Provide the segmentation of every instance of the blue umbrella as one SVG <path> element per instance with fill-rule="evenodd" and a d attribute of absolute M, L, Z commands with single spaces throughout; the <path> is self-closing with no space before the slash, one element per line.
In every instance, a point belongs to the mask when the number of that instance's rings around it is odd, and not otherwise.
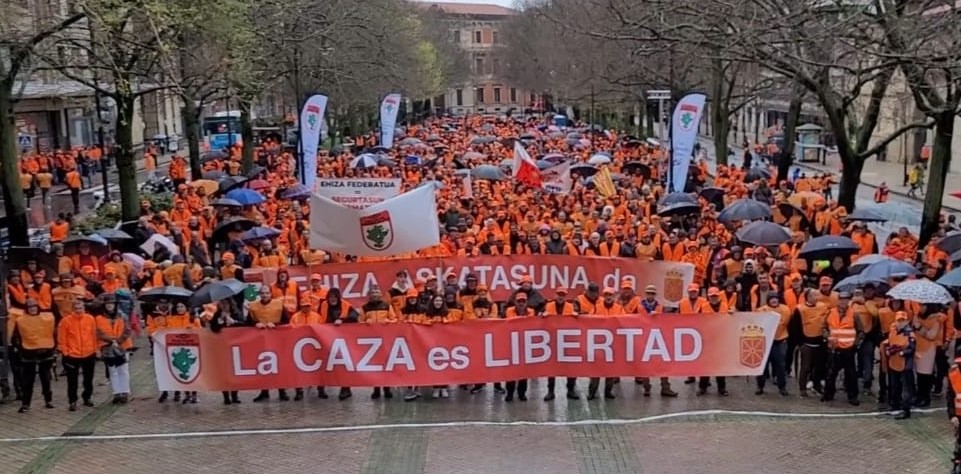
<path fill-rule="evenodd" d="M 659 206 L 669 206 L 674 204 L 685 203 L 689 204 L 692 203 L 697 204 L 697 200 L 696 196 L 691 194 L 679 192 L 674 192 L 676 193 L 671 193 L 661 198 L 657 204 Z"/>
<path fill-rule="evenodd" d="M 952 270 L 944 275 L 935 282 L 941 285 L 956 288 L 961 286 L 961 267 Z"/>
<path fill-rule="evenodd" d="M 281 199 L 294 200 L 309 197 L 311 193 L 311 189 L 307 186 L 303 184 L 297 184 L 283 191 L 281 195 Z"/>
<path fill-rule="evenodd" d="M 413 155 L 407 155 L 404 159 L 404 163 L 407 165 L 417 165 L 421 164 L 422 160 L 423 159 L 419 156 Z"/>
<path fill-rule="evenodd" d="M 741 199 L 729 205 L 719 214 L 717 219 L 719 222 L 726 223 L 736 221 L 764 219 L 772 217 L 772 213 L 769 205 L 752 199 Z"/>
<path fill-rule="evenodd" d="M 888 256 L 880 254 L 869 254 L 859 258 L 853 262 L 849 269 L 849 274 L 855 274 L 859 273 L 869 266 L 882 261 L 896 260 Z"/>
<path fill-rule="evenodd" d="M 868 266 L 862 271 L 858 275 L 867 280 L 885 281 L 889 278 L 892 278 L 915 276 L 921 273 L 915 267 L 903 261 L 893 260 L 883 260 L 872 264 Z"/>
<path fill-rule="evenodd" d="M 210 204 L 215 207 L 219 206 L 228 207 L 243 207 L 240 203 L 234 200 L 230 199 L 221 198 L 213 201 Z"/>
<path fill-rule="evenodd" d="M 246 241 L 269 239 L 280 235 L 280 231 L 273 228 L 261 226 L 256 226 L 244 232 L 240 240 Z"/>
<path fill-rule="evenodd" d="M 855 289 L 860 288 L 869 283 L 881 283 L 885 280 L 870 280 L 865 278 L 861 275 L 854 275 L 843 279 L 834 286 L 834 291 L 842 291 L 853 292 Z"/>
<path fill-rule="evenodd" d="M 225 195 L 225 198 L 234 200 L 244 206 L 259 204 L 266 201 L 266 198 L 261 194 L 253 190 L 245 188 L 241 188 L 237 189 L 233 189 Z"/>
<path fill-rule="evenodd" d="M 549 153 L 545 155 L 540 159 L 547 161 L 557 164 L 565 160 L 565 155 L 558 153 Z"/>

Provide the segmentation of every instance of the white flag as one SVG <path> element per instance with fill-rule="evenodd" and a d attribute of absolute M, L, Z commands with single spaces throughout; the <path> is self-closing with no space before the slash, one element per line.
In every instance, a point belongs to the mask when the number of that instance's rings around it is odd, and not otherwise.
<path fill-rule="evenodd" d="M 460 176 L 462 180 L 463 188 L 463 192 L 462 196 L 465 198 L 473 198 L 472 180 L 471 173 L 471 169 L 459 169 L 454 172 L 454 176 Z"/>
<path fill-rule="evenodd" d="M 301 180 L 308 188 L 312 188 L 317 175 L 317 153 L 320 142 L 326 108 L 328 100 L 327 96 L 321 95 L 313 95 L 307 100 L 301 113 L 300 125 L 301 145 L 304 175 Z"/>
<path fill-rule="evenodd" d="M 439 223 L 433 186 L 424 186 L 363 209 L 350 209 L 315 193 L 311 200 L 310 248 L 358 256 L 392 256 L 423 249 L 439 244 Z"/>
<path fill-rule="evenodd" d="M 543 180 L 542 189 L 546 192 L 554 194 L 565 194 L 570 192 L 573 187 L 573 179 L 570 174 L 571 162 L 564 162 L 541 171 L 541 175 Z"/>
<path fill-rule="evenodd" d="M 694 93 L 684 96 L 678 103 L 675 108 L 671 124 L 671 153 L 672 159 L 671 163 L 673 178 L 669 185 L 669 192 L 684 192 L 694 148 L 697 141 L 698 128 L 706 100 L 706 95 Z"/>
<path fill-rule="evenodd" d="M 393 144 L 396 127 L 396 121 L 399 110 L 401 95 L 396 93 L 387 95 L 383 100 L 380 107 L 380 118 L 381 138 L 380 145 L 385 148 L 391 148 Z"/>

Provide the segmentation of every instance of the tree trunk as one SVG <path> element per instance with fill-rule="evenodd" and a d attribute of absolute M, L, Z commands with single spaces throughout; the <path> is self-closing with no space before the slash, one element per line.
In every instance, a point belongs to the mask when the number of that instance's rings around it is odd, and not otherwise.
<path fill-rule="evenodd" d="M 645 129 L 644 134 L 646 138 L 657 138 L 654 125 L 656 121 L 660 120 L 659 111 L 652 111 L 649 103 L 646 99 L 642 107 L 646 118 Z"/>
<path fill-rule="evenodd" d="M 841 159 L 843 166 L 841 177 L 841 181 L 839 185 L 838 204 L 846 209 L 850 212 L 854 210 L 855 206 L 857 191 L 861 182 L 860 177 L 863 169 L 864 161 L 856 157 L 845 157 L 839 147 L 839 153 L 842 153 Z"/>
<path fill-rule="evenodd" d="M 710 112 L 711 110 L 711 124 L 713 135 L 715 154 L 717 165 L 728 165 L 728 142 L 730 127 L 728 104 L 723 103 L 723 99 L 711 103 Z"/>
<path fill-rule="evenodd" d="M 191 98 L 184 97 L 184 105 L 183 110 L 185 133 L 188 147 L 191 176 L 193 180 L 197 180 L 202 179 L 202 172 L 200 146 L 200 132 L 199 128 L 200 120 L 200 110 Z"/>
<path fill-rule="evenodd" d="M 116 146 L 115 152 L 118 175 L 118 182 L 120 189 L 122 222 L 138 220 L 140 210 L 140 199 L 138 187 L 133 140 L 133 119 L 136 99 L 131 95 L 118 95 L 114 97 L 117 107 Z"/>
<path fill-rule="evenodd" d="M 2 183 L 2 195 L 4 202 L 4 209 L 7 217 L 8 233 L 11 245 L 20 246 L 28 246 L 28 225 L 26 204 L 24 192 L 19 177 L 20 169 L 12 95 L 13 83 L 5 81 L 0 84 L 0 156 L 2 160 L 0 167 L 0 179 Z"/>
<path fill-rule="evenodd" d="M 789 105 L 787 120 L 785 125 L 784 134 L 784 143 L 777 159 L 777 178 L 778 182 L 787 180 L 789 176 L 789 172 L 795 156 L 796 129 L 799 124 L 803 102 L 803 96 L 799 95 L 792 99 Z"/>
<path fill-rule="evenodd" d="M 919 246 L 923 248 L 938 230 L 946 179 L 950 166 L 953 128 L 956 118 L 952 110 L 935 115 L 934 141 L 927 174 L 928 182 L 923 208 Z"/>
<path fill-rule="evenodd" d="M 238 102 L 241 113 L 240 121 L 241 123 L 241 134 L 243 142 L 242 151 L 242 161 L 243 171 L 245 174 L 254 168 L 254 144 L 253 127 L 251 115 L 251 110 L 252 106 L 250 101 L 246 99 L 242 99 Z"/>

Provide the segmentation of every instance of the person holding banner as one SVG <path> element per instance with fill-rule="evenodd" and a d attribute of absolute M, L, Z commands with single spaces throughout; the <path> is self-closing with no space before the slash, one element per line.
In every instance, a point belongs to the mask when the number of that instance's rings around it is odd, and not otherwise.
<path fill-rule="evenodd" d="M 526 293 L 522 292 L 518 292 L 514 297 L 514 305 L 506 309 L 505 314 L 505 319 L 525 318 L 534 316 L 535 312 L 532 308 L 528 306 L 528 297 Z M 515 390 L 520 401 L 527 401 L 527 397 L 528 379 L 506 381 L 506 391 L 505 402 L 513 402 Z"/>
<path fill-rule="evenodd" d="M 242 310 L 238 306 L 236 301 L 232 298 L 227 298 L 217 302 L 217 306 L 215 311 L 209 322 L 209 327 L 212 332 L 219 333 L 223 328 L 232 327 L 241 327 L 247 325 L 247 321 Z M 224 405 L 236 404 L 240 404 L 239 391 L 222 391 L 223 401 Z"/>
<path fill-rule="evenodd" d="M 614 288 L 606 287 L 602 293 L 602 300 L 593 307 L 593 311 L 586 314 L 590 316 L 615 316 L 625 314 L 623 308 L 616 302 L 616 292 Z M 615 399 L 616 397 L 613 392 L 614 385 L 616 384 L 617 378 L 611 377 L 606 377 L 604 383 L 604 399 Z M 587 400 L 593 400 L 597 398 L 597 393 L 600 383 L 600 378 L 592 377 L 589 381 Z"/>
<path fill-rule="evenodd" d="M 358 322 L 360 318 L 358 311 L 348 302 L 343 300 L 341 290 L 335 287 L 328 290 L 326 299 L 321 304 L 319 313 L 323 322 L 338 326 L 345 323 L 349 324 Z M 350 387 L 341 387 L 340 391 L 337 398 L 342 401 L 352 397 L 352 392 Z M 328 399 L 324 386 L 317 386 L 318 397 L 322 399 Z"/>
<path fill-rule="evenodd" d="M 766 303 L 758 308 L 757 312 L 773 312 L 778 314 L 780 318 L 768 359 L 768 363 L 765 369 L 765 373 L 756 378 L 757 388 L 755 395 L 763 395 L 765 386 L 766 380 L 773 375 L 779 394 L 783 396 L 789 396 L 786 386 L 788 334 L 788 328 L 792 314 L 791 309 L 780 301 L 779 295 L 775 293 L 768 293 Z"/>
<path fill-rule="evenodd" d="M 273 299 L 271 287 L 265 285 L 261 287 L 259 291 L 260 299 L 252 303 L 249 308 L 250 318 L 254 325 L 260 329 L 272 329 L 289 322 L 289 315 L 284 305 L 284 301 L 279 299 Z M 269 400 L 269 390 L 261 390 L 259 394 L 253 399 L 253 402 L 259 402 Z M 285 389 L 278 389 L 278 398 L 282 401 L 288 401 L 289 397 Z"/>
<path fill-rule="evenodd" d="M 562 287 L 555 290 L 556 298 L 546 303 L 544 311 L 541 314 L 542 317 L 565 316 L 577 316 L 580 312 L 577 301 L 566 299 L 569 292 L 567 288 Z M 580 398 L 576 390 L 576 383 L 577 379 L 574 377 L 566 377 L 566 386 L 567 392 L 565 397 L 569 400 L 579 400 Z M 555 399 L 556 377 L 549 377 L 547 385 L 548 392 L 543 399 L 546 403 Z"/>
<path fill-rule="evenodd" d="M 398 319 L 391 305 L 383 299 L 382 291 L 379 288 L 375 287 L 369 291 L 368 300 L 362 307 L 359 322 L 367 324 L 390 324 L 397 323 Z M 384 398 L 389 399 L 393 398 L 393 394 L 390 387 L 374 387 L 371 398 L 375 400 L 380 398 L 383 392 Z"/>

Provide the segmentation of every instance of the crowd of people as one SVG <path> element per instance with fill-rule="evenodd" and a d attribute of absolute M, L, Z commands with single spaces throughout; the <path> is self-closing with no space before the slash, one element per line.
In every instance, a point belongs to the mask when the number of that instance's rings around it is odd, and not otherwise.
<path fill-rule="evenodd" d="M 538 116 L 524 120 L 473 115 L 465 118 L 437 118 L 404 128 L 400 141 L 369 169 L 352 165 L 368 137 L 358 137 L 353 148 L 340 146 L 319 153 L 319 177 L 397 177 L 406 190 L 435 181 L 440 224 L 440 245 L 392 258 L 435 257 L 483 259 L 485 255 L 574 255 L 688 262 L 694 266 L 694 280 L 677 310 L 661 307 L 654 287 L 635 288 L 629 279 L 615 288 L 592 283 L 585 288 L 551 288 L 547 298 L 524 277 L 508 300 L 496 302 L 476 276 L 458 282 L 456 275 L 414 281 L 401 272 L 392 286 L 371 289 L 364 304 L 353 306 L 314 273 L 303 287 L 288 276 L 290 266 L 374 260 L 309 248 L 309 192 L 298 185 L 296 155 L 275 142 L 263 141 L 256 149 L 257 166 L 244 175 L 238 148 L 203 161 L 203 180 L 188 180 L 185 159 L 175 157 L 168 172 L 177 184 L 170 209 L 156 209 L 143 200 L 139 225 L 129 236 L 59 238 L 51 251 L 57 268 L 42 268 L 34 258 L 8 274 L 8 330 L 13 394 L 7 385 L 3 396 L 19 398 L 22 412 L 30 409 L 37 377 L 47 407 L 52 407 L 51 375 L 66 374 L 69 409 L 93 404 L 93 379 L 99 359 L 105 365 L 115 404 L 130 401 L 129 362 L 141 332 L 149 336 L 168 328 L 221 331 L 228 327 L 358 323 L 453 324 L 470 319 L 666 313 L 721 314 L 737 311 L 773 311 L 781 316 L 765 375 L 756 379 L 756 394 L 763 395 L 771 382 L 781 396 L 789 396 L 788 375 L 796 376 L 796 394 L 829 402 L 837 395 L 836 379 L 843 376 L 844 395 L 853 406 L 866 394 L 900 412 L 902 418 L 944 395 L 957 326 L 954 306 L 886 298 L 886 290 L 915 275 L 898 274 L 839 287 L 860 259 L 876 257 L 917 266 L 917 278 L 936 280 L 952 268 L 951 254 L 939 246 L 953 220 L 924 249 L 905 227 L 880 241 L 864 222 L 830 199 L 830 178 L 798 174 L 780 182 L 766 166 L 717 166 L 713 173 L 700 151 L 691 165 L 687 194 L 665 190 L 666 150 L 655 142 L 584 126 L 561 128 Z M 565 159 L 573 162 L 574 189 L 560 195 L 511 181 L 509 168 L 500 176 L 475 175 L 466 186 L 464 170 L 506 166 L 517 140 L 545 167 Z M 277 281 L 218 301 L 190 304 L 190 295 L 223 281 L 243 280 L 247 269 L 277 269 Z M 815 237 L 847 235 L 858 247 L 810 258 L 801 249 Z M 741 233 L 754 220 L 771 220 L 788 228 L 781 240 L 759 242 Z M 683 382 L 697 385 L 698 395 L 728 395 L 726 379 L 691 378 Z M 585 398 L 615 398 L 616 379 L 589 379 Z M 493 384 L 506 401 L 527 399 L 527 380 Z M 222 194 L 233 187 L 255 190 L 264 198 L 253 203 L 224 202 Z M 769 211 L 761 217 L 730 218 L 723 213 L 749 201 Z M 593 175 L 605 166 L 613 173 L 614 190 L 594 184 Z M 566 379 L 566 398 L 580 399 L 577 380 Z M 660 396 L 678 396 L 668 378 L 659 381 Z M 197 393 L 174 393 L 174 402 L 197 403 Z M 146 295 L 169 286 L 184 288 L 187 294 Z M 59 236 L 69 235 L 69 218 L 54 221 Z M 371 397 L 393 397 L 390 387 L 377 387 Z M 404 399 L 415 400 L 423 390 L 406 386 Z M 223 393 L 224 404 L 241 403 L 238 393 Z M 555 380 L 550 378 L 544 400 L 554 400 Z M 449 397 L 450 387 L 432 387 L 435 397 Z M 646 396 L 652 393 L 652 380 L 638 378 Z M 664 202 L 676 197 L 692 205 L 675 207 Z M 473 394 L 486 389 L 482 384 L 462 387 Z M 146 251 L 137 247 L 150 241 L 162 243 Z M 294 399 L 304 398 L 305 388 L 294 388 Z M 350 388 L 341 388 L 339 399 L 351 397 Z M 264 390 L 252 400 L 265 401 L 270 395 Z M 324 387 L 316 388 L 321 399 L 328 396 Z"/>

